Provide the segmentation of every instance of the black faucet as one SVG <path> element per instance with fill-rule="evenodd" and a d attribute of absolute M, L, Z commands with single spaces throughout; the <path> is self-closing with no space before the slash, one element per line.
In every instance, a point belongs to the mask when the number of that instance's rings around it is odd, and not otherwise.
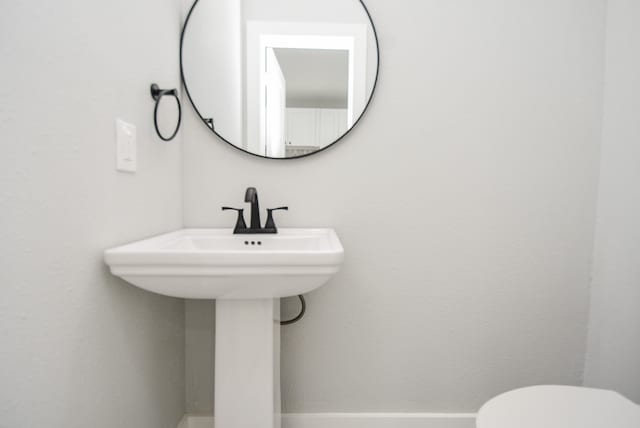
<path fill-rule="evenodd" d="M 267 218 L 264 229 L 261 227 L 259 206 L 257 190 L 253 187 L 246 188 L 245 197 L 245 202 L 250 203 L 251 205 L 251 218 L 249 227 L 246 226 L 243 213 L 244 209 L 233 208 L 229 207 L 222 207 L 222 211 L 229 210 L 233 210 L 238 212 L 238 215 L 233 234 L 274 234 L 278 232 L 273 217 L 273 211 L 280 210 L 288 210 L 288 207 L 282 207 L 267 209 Z"/>
<path fill-rule="evenodd" d="M 251 215 L 250 228 L 255 230 L 261 228 L 260 217 L 259 204 L 257 191 L 255 187 L 250 187 L 246 189 L 245 196 L 245 202 L 250 203 L 251 205 Z"/>

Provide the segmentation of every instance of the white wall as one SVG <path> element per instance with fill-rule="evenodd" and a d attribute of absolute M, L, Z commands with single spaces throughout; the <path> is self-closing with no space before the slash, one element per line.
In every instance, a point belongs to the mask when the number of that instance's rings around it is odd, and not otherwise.
<path fill-rule="evenodd" d="M 595 247 L 591 315 L 585 381 L 587 385 L 616 389 L 640 403 L 640 165 L 640 26 L 640 3 L 633 0 L 608 0 L 604 125 L 596 241 Z"/>
<path fill-rule="evenodd" d="M 4 428 L 112 428 L 116 427 L 175 428 L 184 410 L 184 302 L 141 291 L 110 275 L 101 258 L 105 248 L 181 226 L 181 172 L 180 139 L 165 144 L 154 135 L 152 118 L 153 106 L 148 87 L 153 81 L 166 88 L 179 86 L 178 49 L 181 10 L 175 0 L 110 1 L 104 2 L 34 0 L 27 2 L 4 2 L 0 16 L 0 47 L 2 86 L 0 90 L 0 354 L 0 426 Z M 138 125 L 138 174 L 132 175 L 115 172 L 114 120 L 117 116 Z"/>
<path fill-rule="evenodd" d="M 262 207 L 286 204 L 291 210 L 278 216 L 279 226 L 329 226 L 337 229 L 346 250 L 345 268 L 328 285 L 309 295 L 306 319 L 283 330 L 283 398 L 286 412 L 361 411 L 474 411 L 489 397 L 508 389 L 538 383 L 582 383 L 589 301 L 589 267 L 594 229 L 602 96 L 605 9 L 603 0 L 556 0 L 516 2 L 506 0 L 410 1 L 367 0 L 381 39 L 382 64 L 379 88 L 368 115 L 350 136 L 326 152 L 295 161 L 272 161 L 246 156 L 212 137 L 188 107 L 184 127 L 184 213 L 186 226 L 232 226 L 234 218 L 219 210 L 222 205 L 242 205 L 245 186 L 258 186 Z M 212 311 L 212 305 L 204 305 L 193 310 Z M 295 311 L 291 300 L 286 312 Z"/>

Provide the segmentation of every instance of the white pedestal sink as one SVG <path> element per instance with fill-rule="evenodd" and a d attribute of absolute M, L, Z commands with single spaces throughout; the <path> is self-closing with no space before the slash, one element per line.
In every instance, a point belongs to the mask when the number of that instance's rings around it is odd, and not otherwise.
<path fill-rule="evenodd" d="M 234 235 L 231 229 L 185 229 L 125 245 L 105 251 L 105 260 L 113 273 L 134 285 L 149 291 L 173 297 L 200 299 L 216 299 L 215 408 L 215 419 L 217 428 L 280 428 L 279 335 L 279 298 L 306 293 L 323 285 L 337 272 L 344 258 L 343 248 L 335 232 L 330 229 L 280 229 L 278 234 Z"/>

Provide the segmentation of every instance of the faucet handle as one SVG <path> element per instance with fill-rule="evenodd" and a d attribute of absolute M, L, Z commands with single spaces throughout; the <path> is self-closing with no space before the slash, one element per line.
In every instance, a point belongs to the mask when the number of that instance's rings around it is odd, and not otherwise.
<path fill-rule="evenodd" d="M 238 212 L 238 215 L 235 227 L 234 228 L 234 234 L 241 230 L 245 230 L 247 228 L 246 225 L 243 214 L 244 209 L 235 208 L 229 207 L 224 206 L 223 208 L 222 206 L 222 211 L 232 210 Z"/>
<path fill-rule="evenodd" d="M 275 208 L 267 209 L 267 219 L 265 225 L 265 230 L 273 230 L 275 234 L 277 230 L 273 217 L 273 211 L 282 210 L 288 210 L 288 207 L 284 206 L 283 207 L 279 207 Z"/>

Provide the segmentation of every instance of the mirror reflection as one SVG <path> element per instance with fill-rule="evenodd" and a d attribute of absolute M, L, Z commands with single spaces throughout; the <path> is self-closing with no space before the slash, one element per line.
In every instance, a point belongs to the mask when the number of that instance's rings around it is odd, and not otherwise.
<path fill-rule="evenodd" d="M 367 12 L 360 0 L 196 0 L 184 28 L 181 50 L 181 63 L 185 87 L 193 105 L 205 124 L 221 138 L 238 148 L 253 154 L 273 158 L 291 158 L 309 155 L 323 149 L 337 141 L 355 125 L 366 108 L 374 89 L 377 75 L 378 55 L 376 36 Z"/>

